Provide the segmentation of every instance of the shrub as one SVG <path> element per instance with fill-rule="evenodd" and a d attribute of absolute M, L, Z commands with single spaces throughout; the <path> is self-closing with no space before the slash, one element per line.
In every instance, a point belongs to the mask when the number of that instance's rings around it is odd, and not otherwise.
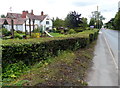
<path fill-rule="evenodd" d="M 39 38 L 40 37 L 40 33 L 32 33 L 30 37 L 33 38 Z"/>
<path fill-rule="evenodd" d="M 74 29 L 70 29 L 68 32 L 69 34 L 73 34 L 76 33 Z"/>
<path fill-rule="evenodd" d="M 4 74 L 2 74 L 4 78 L 5 76 L 5 78 L 8 77 L 15 78 L 25 71 L 26 70 L 29 68 L 21 61 L 20 61 L 18 62 L 17 62 L 13 64 L 8 64 L 4 70 L 3 71 Z"/>
<path fill-rule="evenodd" d="M 18 33 L 24 33 L 22 31 L 18 30 L 15 31 Z"/>
<path fill-rule="evenodd" d="M 22 36 L 20 34 L 15 31 L 14 32 L 14 38 L 17 38 L 22 39 Z"/>
<path fill-rule="evenodd" d="M 58 29 L 54 28 L 52 30 L 55 34 L 57 30 Z"/>
<path fill-rule="evenodd" d="M 2 28 L 2 35 L 8 36 L 11 35 L 11 32 L 6 29 L 7 28 Z"/>
<path fill-rule="evenodd" d="M 80 28 L 76 28 L 75 31 L 78 32 L 82 32 L 84 30 Z"/>

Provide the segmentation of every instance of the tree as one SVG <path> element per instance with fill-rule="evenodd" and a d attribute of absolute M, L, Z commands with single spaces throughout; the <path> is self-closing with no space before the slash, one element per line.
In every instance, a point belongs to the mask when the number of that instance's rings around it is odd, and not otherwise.
<path fill-rule="evenodd" d="M 91 20 L 90 21 L 89 26 L 95 26 L 95 28 L 99 28 L 98 29 L 102 27 L 103 23 L 102 20 L 106 20 L 105 19 L 101 14 L 101 13 L 97 11 L 93 11 L 92 14 Z"/>
<path fill-rule="evenodd" d="M 90 20 L 89 26 L 95 26 L 95 20 L 96 19 L 92 18 Z"/>
<path fill-rule="evenodd" d="M 105 22 L 105 27 L 112 29 L 114 29 L 115 28 L 114 23 L 115 18 L 111 18 L 110 21 L 109 20 L 106 24 Z"/>
<path fill-rule="evenodd" d="M 87 18 L 82 17 L 82 19 L 81 19 L 83 23 L 81 25 L 84 30 L 85 30 L 88 25 L 87 22 Z"/>
<path fill-rule="evenodd" d="M 116 30 L 120 30 L 120 11 L 118 11 L 115 17 L 114 22 L 114 26 Z"/>
<path fill-rule="evenodd" d="M 7 17 L 3 14 L 2 13 L 1 18 L 5 18 Z"/>
<path fill-rule="evenodd" d="M 57 27 L 56 28 L 60 27 L 64 27 L 64 20 L 60 19 L 57 17 L 55 21 L 53 18 L 53 27 Z"/>
<path fill-rule="evenodd" d="M 79 14 L 75 11 L 71 12 L 70 12 L 65 19 L 65 23 L 66 27 L 73 28 L 79 27 L 79 24 L 83 23 L 82 22 L 81 17 L 80 19 L 81 14 Z"/>

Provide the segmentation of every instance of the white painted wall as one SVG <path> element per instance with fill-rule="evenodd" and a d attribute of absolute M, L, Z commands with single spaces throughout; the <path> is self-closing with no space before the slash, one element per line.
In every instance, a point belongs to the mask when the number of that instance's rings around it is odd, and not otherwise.
<path fill-rule="evenodd" d="M 49 17 L 48 15 L 42 22 L 39 20 L 35 20 L 35 24 L 34 22 L 35 26 L 35 28 L 43 26 L 44 28 L 44 29 L 48 27 L 51 31 L 52 29 L 52 24 L 53 26 L 52 21 Z M 25 32 L 25 23 L 22 25 L 14 25 L 14 29 L 17 30 L 19 30 Z M 26 29 L 29 33 L 29 19 L 27 19 L 26 22 Z M 6 29 L 7 28 L 10 32 L 11 26 L 12 25 L 4 25 Z M 46 24 L 46 21 L 49 21 L 49 24 Z M 33 26 L 31 26 L 31 30 L 32 31 L 33 30 Z M 31 25 L 33 24 L 32 19 L 31 21 Z M 47 20 L 48 19 L 50 20 Z"/>
<path fill-rule="evenodd" d="M 17 30 L 23 31 L 23 25 L 14 25 L 14 29 Z M 4 27 L 10 31 L 11 29 L 11 25 L 4 25 Z"/>
<path fill-rule="evenodd" d="M 48 15 L 41 23 L 41 25 L 45 26 L 46 28 L 49 27 L 47 28 L 52 29 L 52 24 L 53 26 L 52 21 L 49 17 Z M 49 24 L 46 24 L 46 21 L 49 21 Z M 49 20 L 47 20 L 48 17 Z"/>

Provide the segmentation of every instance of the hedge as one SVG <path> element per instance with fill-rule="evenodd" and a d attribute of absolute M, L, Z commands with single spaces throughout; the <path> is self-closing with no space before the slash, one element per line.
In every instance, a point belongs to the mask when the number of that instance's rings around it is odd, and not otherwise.
<path fill-rule="evenodd" d="M 17 41 L 11 40 L 3 40 L 2 49 L 2 61 L 3 73 L 5 72 L 4 69 L 9 64 L 13 64 L 21 61 L 25 63 L 27 66 L 30 65 L 34 65 L 36 62 L 47 59 L 47 57 L 57 56 L 59 53 L 60 52 L 64 51 L 65 50 L 72 50 L 72 51 L 82 48 L 86 47 L 87 45 L 96 39 L 98 34 L 98 30 L 88 33 L 89 36 L 87 37 L 82 37 L 78 35 L 80 35 L 79 33 L 76 37 L 76 34 L 72 35 L 71 37 L 55 38 L 45 38 L 33 39 L 15 40 Z M 82 36 L 82 33 L 81 34 Z"/>

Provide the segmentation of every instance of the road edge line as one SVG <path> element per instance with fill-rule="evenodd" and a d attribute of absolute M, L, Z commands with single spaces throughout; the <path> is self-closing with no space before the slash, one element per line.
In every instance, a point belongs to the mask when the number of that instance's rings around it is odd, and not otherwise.
<path fill-rule="evenodd" d="M 111 55 L 116 68 L 118 71 L 118 67 L 116 62 L 115 59 L 114 55 L 113 55 L 109 44 L 104 34 L 103 35 L 103 36 L 105 40 L 109 51 Z"/>

